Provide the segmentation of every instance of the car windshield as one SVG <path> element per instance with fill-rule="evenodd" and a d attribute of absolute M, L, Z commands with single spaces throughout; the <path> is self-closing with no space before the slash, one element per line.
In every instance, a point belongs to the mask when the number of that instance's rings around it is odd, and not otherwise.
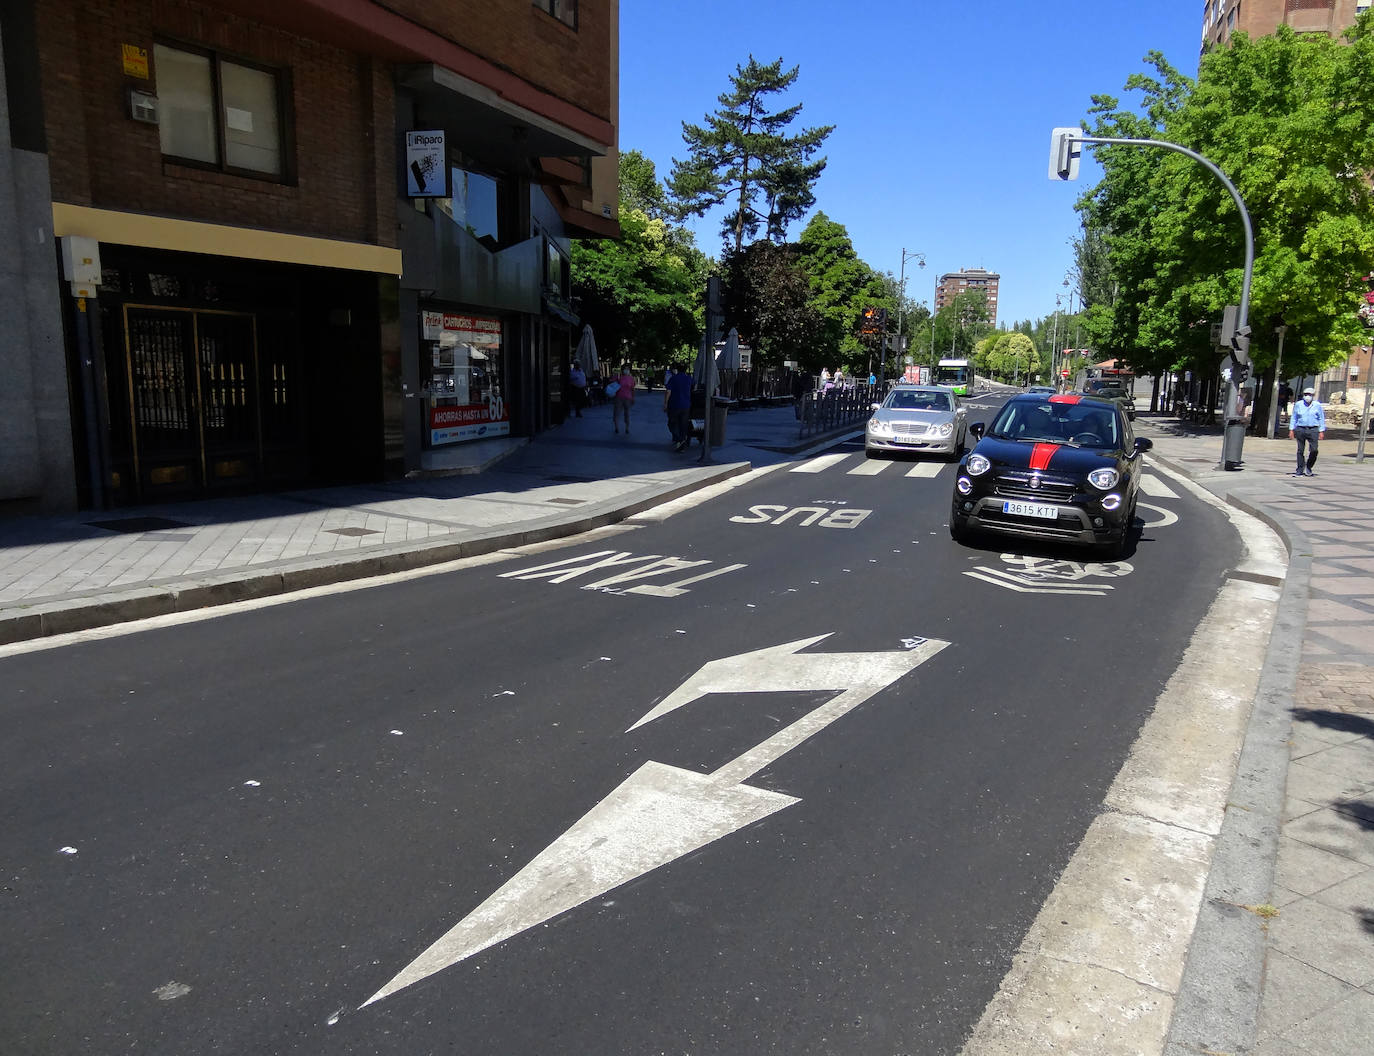
<path fill-rule="evenodd" d="M 949 393 L 898 389 L 889 394 L 884 406 L 891 409 L 929 411 L 949 411 L 951 407 Z"/>
<path fill-rule="evenodd" d="M 989 431 L 989 435 L 1010 440 L 1067 444 L 1080 447 L 1117 448 L 1120 440 L 1116 413 L 1106 407 L 1081 403 L 1013 400 L 1004 406 Z"/>

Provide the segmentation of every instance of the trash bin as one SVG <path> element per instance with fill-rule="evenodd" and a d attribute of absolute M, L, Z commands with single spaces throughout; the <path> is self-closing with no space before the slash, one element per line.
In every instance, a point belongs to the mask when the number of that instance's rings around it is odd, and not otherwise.
<path fill-rule="evenodd" d="M 1224 468 L 1228 470 L 1238 469 L 1243 463 L 1243 446 L 1246 424 L 1244 418 L 1228 418 L 1225 426 L 1223 448 L 1223 458 Z"/>
<path fill-rule="evenodd" d="M 710 422 L 710 443 L 714 447 L 723 445 L 725 441 L 728 404 L 717 397 L 712 402 Z"/>

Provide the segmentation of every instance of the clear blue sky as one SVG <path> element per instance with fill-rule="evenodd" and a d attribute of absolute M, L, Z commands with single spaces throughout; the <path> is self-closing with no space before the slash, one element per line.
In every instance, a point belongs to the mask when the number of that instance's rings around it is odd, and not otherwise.
<path fill-rule="evenodd" d="M 829 163 L 816 188 L 817 209 L 846 227 L 860 257 L 877 270 L 899 273 L 903 248 L 925 253 L 926 269 L 907 261 L 907 296 L 929 303 L 938 274 L 984 266 L 1001 274 L 1000 322 L 1051 315 L 1065 275 L 1073 263 L 1071 239 L 1080 231 L 1073 201 L 1099 174 L 1086 157 L 1077 183 L 1051 182 L 1047 177 L 1050 129 L 1083 120 L 1095 92 L 1134 101 L 1122 91 L 1128 75 L 1143 70 L 1145 53 L 1156 49 L 1186 75 L 1195 76 L 1200 46 L 1202 3 L 1191 0 L 1003 0 L 999 3 L 793 0 L 706 0 L 684 5 L 628 0 L 621 4 L 620 147 L 644 152 L 666 179 L 674 157 L 684 157 L 681 123 L 700 123 L 729 85 L 728 76 L 750 57 L 800 66 L 800 78 L 782 103 L 803 102 L 799 125 L 836 125 L 825 147 Z M 690 225 L 704 251 L 718 256 L 720 216 L 711 215 Z M 799 237 L 805 219 L 788 231 Z"/>

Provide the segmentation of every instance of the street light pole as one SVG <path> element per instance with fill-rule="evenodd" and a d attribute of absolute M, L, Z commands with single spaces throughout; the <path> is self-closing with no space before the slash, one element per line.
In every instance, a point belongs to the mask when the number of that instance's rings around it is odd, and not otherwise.
<path fill-rule="evenodd" d="M 902 252 L 899 285 L 899 323 L 898 334 L 899 346 L 904 331 L 905 297 L 905 266 L 908 259 L 916 259 L 919 267 L 923 269 L 926 265 L 925 255 L 917 250 L 909 252 L 903 248 Z M 880 362 L 880 383 L 885 382 L 885 342 Z"/>
<path fill-rule="evenodd" d="M 1078 134 L 1080 129 L 1064 129 L 1058 144 L 1068 151 L 1075 145 L 1126 145 L 1164 149 L 1183 154 L 1202 164 L 1223 183 L 1238 210 L 1242 222 L 1244 242 L 1244 267 L 1240 300 L 1238 307 L 1235 337 L 1237 341 L 1236 351 L 1247 355 L 1250 329 L 1248 319 L 1254 260 L 1254 240 L 1252 223 L 1243 199 L 1234 184 L 1214 162 L 1192 149 L 1168 141 L 1128 137 L 1103 137 Z M 1238 468 L 1242 463 L 1244 428 L 1239 414 L 1239 387 L 1233 370 L 1228 382 L 1224 422 L 1223 444 L 1218 468 L 1224 470 Z M 1060 179 L 1070 179 L 1076 177 L 1077 165 L 1075 161 L 1057 172 Z M 1233 425 L 1237 426 L 1232 446 L 1231 442 Z M 1237 356 L 1232 355 L 1233 363 L 1239 363 Z"/>

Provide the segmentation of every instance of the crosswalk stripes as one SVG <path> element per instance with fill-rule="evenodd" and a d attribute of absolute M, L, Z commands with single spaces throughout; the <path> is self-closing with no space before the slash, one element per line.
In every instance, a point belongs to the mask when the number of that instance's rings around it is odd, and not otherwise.
<path fill-rule="evenodd" d="M 1140 490 L 1151 497 L 1160 498 L 1178 498 L 1177 494 L 1170 487 L 1157 477 L 1151 474 L 1146 474 L 1141 477 Z"/>
<path fill-rule="evenodd" d="M 818 456 L 791 468 L 790 472 L 799 473 L 819 473 L 841 461 L 850 457 L 849 453 L 842 452 Z"/>
<path fill-rule="evenodd" d="M 922 462 L 915 465 L 904 475 L 908 477 L 923 478 L 934 478 L 938 476 L 943 467 L 940 463 Z"/>
<path fill-rule="evenodd" d="M 884 471 L 887 467 L 889 463 L 870 459 L 866 459 L 855 467 L 847 471 L 848 475 L 876 475 Z"/>

